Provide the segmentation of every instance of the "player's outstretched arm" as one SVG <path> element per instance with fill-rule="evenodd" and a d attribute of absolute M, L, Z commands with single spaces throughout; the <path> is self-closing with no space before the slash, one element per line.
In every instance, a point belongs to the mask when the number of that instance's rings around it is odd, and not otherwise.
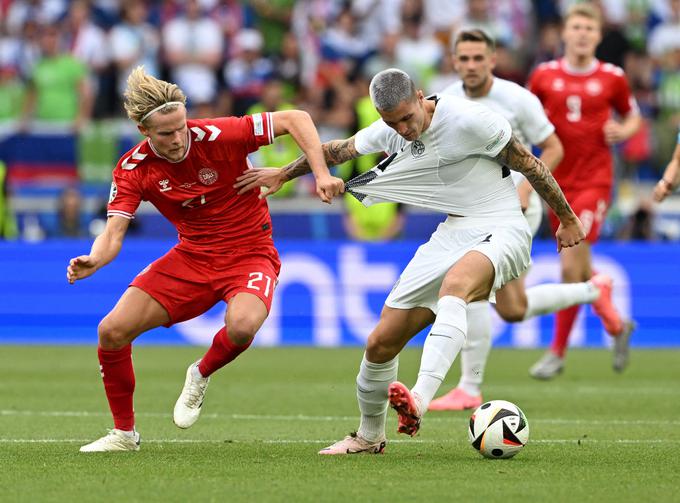
<path fill-rule="evenodd" d="M 673 156 L 666 168 L 663 175 L 654 188 L 653 194 L 654 198 L 657 202 L 661 202 L 677 188 L 680 184 L 680 142 L 674 150 Z"/>
<path fill-rule="evenodd" d="M 533 187 L 552 209 L 560 220 L 560 227 L 556 234 L 558 245 L 558 252 L 561 248 L 575 246 L 585 238 L 585 234 L 582 224 L 572 210 L 559 186 L 547 167 L 541 160 L 537 158 L 513 135 L 507 144 L 499 154 L 496 159 L 506 166 L 525 175 Z"/>
<path fill-rule="evenodd" d="M 316 180 L 317 194 L 323 202 L 330 203 L 334 197 L 344 192 L 344 182 L 340 179 L 331 175 L 325 162 L 324 155 L 318 133 L 310 116 L 307 112 L 299 110 L 289 110 L 272 113 L 274 128 L 274 135 L 290 134 L 304 153 L 309 162 L 309 166 Z"/>
<path fill-rule="evenodd" d="M 96 271 L 110 262 L 117 256 L 120 251 L 124 237 L 129 225 L 129 219 L 121 216 L 112 216 L 108 218 L 105 229 L 95 240 L 93 244 L 89 255 L 82 255 L 71 259 L 67 268 L 67 280 L 71 284 L 78 280 L 88 277 L 95 273 Z"/>
<path fill-rule="evenodd" d="M 249 169 L 239 176 L 234 187 L 239 189 L 238 194 L 242 194 L 257 187 L 268 187 L 261 197 L 265 197 L 278 191 L 285 182 L 312 172 L 308 159 L 304 155 L 280 169 L 256 168 Z M 341 164 L 346 161 L 361 156 L 356 150 L 354 136 L 347 139 L 330 141 L 321 145 L 326 164 L 332 166 Z"/>

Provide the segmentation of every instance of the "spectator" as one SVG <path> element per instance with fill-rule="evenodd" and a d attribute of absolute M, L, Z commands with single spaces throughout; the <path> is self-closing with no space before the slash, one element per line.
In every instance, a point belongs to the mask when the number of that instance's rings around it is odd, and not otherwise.
<path fill-rule="evenodd" d="M 33 69 L 29 79 L 28 93 L 23 113 L 21 129 L 26 130 L 31 119 L 70 127 L 78 132 L 91 117 L 92 96 L 87 77 L 87 69 L 83 63 L 71 55 L 61 52 L 59 48 L 59 31 L 54 25 L 45 25 L 40 28 L 40 40 L 41 56 Z"/>
<path fill-rule="evenodd" d="M 162 36 L 165 58 L 171 69 L 171 79 L 186 92 L 189 103 L 189 107 L 193 115 L 208 117 L 212 116 L 218 89 L 217 70 L 222 62 L 223 50 L 223 42 L 221 29 L 217 22 L 205 15 L 198 0 L 187 0 L 185 15 L 171 20 L 163 27 Z"/>
<path fill-rule="evenodd" d="M 82 197 L 79 191 L 76 187 L 67 187 L 61 193 L 58 201 L 57 218 L 57 224 L 53 234 L 54 237 L 62 237 L 75 238 L 88 236 L 88 231 L 82 210 Z"/>
<path fill-rule="evenodd" d="M 254 29 L 246 29 L 239 32 L 234 39 L 236 56 L 224 66 L 224 77 L 233 99 L 233 108 L 232 113 L 237 116 L 244 115 L 248 108 L 258 102 L 265 82 L 273 76 L 274 69 L 271 61 L 262 56 L 263 40 L 262 35 Z"/>
<path fill-rule="evenodd" d="M 159 32 L 147 22 L 148 10 L 145 3 L 135 0 L 125 0 L 121 6 L 122 22 L 114 26 L 109 35 L 109 43 L 117 75 L 117 94 L 121 103 L 126 85 L 126 78 L 135 66 L 143 65 L 148 74 L 158 77 L 159 73 L 158 59 L 160 42 Z"/>
<path fill-rule="evenodd" d="M 9 205 L 8 193 L 6 179 L 7 171 L 6 166 L 0 159 L 0 240 L 7 239 L 14 239 L 18 236 L 16 221 Z"/>

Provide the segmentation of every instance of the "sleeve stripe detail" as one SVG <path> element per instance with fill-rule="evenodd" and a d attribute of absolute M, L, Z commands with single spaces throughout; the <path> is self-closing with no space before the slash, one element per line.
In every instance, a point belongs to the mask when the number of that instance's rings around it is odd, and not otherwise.
<path fill-rule="evenodd" d="M 129 213 L 118 210 L 111 210 L 107 211 L 107 217 L 112 216 L 120 216 L 129 219 L 134 219 L 134 215 Z"/>
<path fill-rule="evenodd" d="M 269 112 L 266 113 L 267 127 L 269 139 L 269 144 L 273 143 L 274 142 L 273 121 L 272 114 Z"/>

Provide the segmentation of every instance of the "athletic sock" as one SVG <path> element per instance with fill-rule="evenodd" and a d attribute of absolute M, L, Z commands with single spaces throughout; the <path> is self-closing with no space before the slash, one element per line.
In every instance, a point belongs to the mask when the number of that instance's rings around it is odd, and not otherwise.
<path fill-rule="evenodd" d="M 524 318 L 526 320 L 534 317 L 559 311 L 578 304 L 591 303 L 595 301 L 599 296 L 599 291 L 596 286 L 589 282 L 582 282 L 580 283 L 562 283 L 537 285 L 526 290 L 527 300 L 527 309 Z"/>
<path fill-rule="evenodd" d="M 198 370 L 203 377 L 207 377 L 232 361 L 249 347 L 253 340 L 244 345 L 238 346 L 233 343 L 229 338 L 226 331 L 226 327 L 223 327 L 214 337 L 211 346 L 198 364 Z"/>
<path fill-rule="evenodd" d="M 398 356 L 386 363 L 375 363 L 369 362 L 364 354 L 356 380 L 357 392 L 357 398 L 361 415 L 360 425 L 357 433 L 363 438 L 371 442 L 379 441 L 385 438 L 385 424 L 388 407 L 388 386 L 397 379 L 398 365 Z"/>
<path fill-rule="evenodd" d="M 491 346 L 491 315 L 489 301 L 481 301 L 467 304 L 467 340 L 461 351 L 461 377 L 457 386 L 470 395 L 476 396 L 481 394 L 481 385 L 483 381 L 485 368 Z"/>
<path fill-rule="evenodd" d="M 437 307 L 437 316 L 430 332 L 425 340 L 417 382 L 412 390 L 419 400 L 419 406 L 421 414 L 425 412 L 429 404 L 445 377 L 451 365 L 464 345 L 467 331 L 467 305 L 463 299 L 452 296 L 444 296 L 439 299 Z"/>
<path fill-rule="evenodd" d="M 132 360 L 132 354 L 131 343 L 118 350 L 105 350 L 98 346 L 98 355 L 105 391 L 114 422 L 114 428 L 125 431 L 133 431 L 135 423 L 134 417 L 133 398 L 135 386 L 135 378 Z"/>
<path fill-rule="evenodd" d="M 564 357 L 568 343 L 569 336 L 578 313 L 581 306 L 579 304 L 571 307 L 558 312 L 557 311 L 555 322 L 555 331 L 553 340 L 551 344 L 551 351 L 559 357 Z"/>

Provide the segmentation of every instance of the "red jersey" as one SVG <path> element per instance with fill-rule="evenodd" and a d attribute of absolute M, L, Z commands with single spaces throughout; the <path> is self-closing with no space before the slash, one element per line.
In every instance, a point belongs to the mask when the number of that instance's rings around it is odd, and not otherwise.
<path fill-rule="evenodd" d="M 623 70 L 617 66 L 595 60 L 591 68 L 583 72 L 577 72 L 569 68 L 567 61 L 562 59 L 540 64 L 530 77 L 528 87 L 541 101 L 548 117 L 564 147 L 564 157 L 553 173 L 562 189 L 569 192 L 598 187 L 610 190 L 613 182 L 613 167 L 610 146 L 605 143 L 603 126 L 610 119 L 612 108 L 621 116 L 626 116 L 632 111 L 637 111 L 637 105 L 631 94 Z"/>
<path fill-rule="evenodd" d="M 254 190 L 239 196 L 233 186 L 235 179 L 247 169 L 247 155 L 262 146 L 274 142 L 271 114 L 263 113 L 250 116 L 194 120 L 188 120 L 188 148 L 185 157 L 177 162 L 168 161 L 157 154 L 149 139 L 145 139 L 122 157 L 113 172 L 113 179 L 107 214 L 132 218 L 141 201 L 149 201 L 177 228 L 180 242 L 179 247 L 193 251 L 227 251 L 243 245 L 250 245 L 265 242 L 271 243 L 271 220 L 266 201 L 258 198 L 259 191 Z"/>

